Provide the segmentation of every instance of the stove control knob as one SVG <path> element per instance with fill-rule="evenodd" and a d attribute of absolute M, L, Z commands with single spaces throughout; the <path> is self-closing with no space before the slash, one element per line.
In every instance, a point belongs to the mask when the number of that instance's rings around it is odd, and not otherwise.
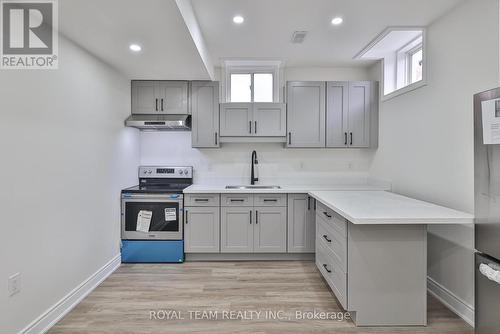
<path fill-rule="evenodd" d="M 179 174 L 181 174 L 182 176 L 183 172 L 182 170 L 181 170 L 179 170 Z"/>
<path fill-rule="evenodd" d="M 153 172 L 150 170 L 149 169 L 148 174 L 151 174 Z"/>
<path fill-rule="evenodd" d="M 188 169 L 185 169 L 184 172 L 185 175 L 188 175 L 189 172 Z"/>

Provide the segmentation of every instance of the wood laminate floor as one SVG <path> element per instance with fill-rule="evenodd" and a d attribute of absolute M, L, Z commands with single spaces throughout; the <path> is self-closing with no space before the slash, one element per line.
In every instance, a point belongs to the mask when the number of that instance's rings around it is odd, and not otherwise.
<path fill-rule="evenodd" d="M 355 327 L 351 320 L 296 320 L 296 312 L 316 310 L 336 314 L 343 311 L 318 272 L 313 262 L 307 261 L 268 262 L 190 262 L 182 264 L 124 264 L 48 332 L 52 334 L 67 333 L 328 333 L 349 334 L 398 333 L 432 334 L 473 334 L 473 329 L 432 297 L 428 296 L 428 327 L 387 327 L 365 328 Z M 205 315 L 213 319 L 194 319 L 205 314 L 193 311 L 213 311 Z M 268 311 L 275 312 L 275 317 L 280 316 L 282 320 L 274 320 Z M 168 311 L 171 318 L 180 317 L 185 319 L 165 319 Z M 246 316 L 246 320 L 240 320 L 241 316 Z"/>

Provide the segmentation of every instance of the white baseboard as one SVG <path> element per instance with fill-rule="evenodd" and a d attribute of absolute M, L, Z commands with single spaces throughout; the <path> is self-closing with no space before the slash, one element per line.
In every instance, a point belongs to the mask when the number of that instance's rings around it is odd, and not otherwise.
<path fill-rule="evenodd" d="M 68 313 L 82 300 L 119 267 L 121 263 L 121 254 L 118 254 L 96 272 L 65 296 L 29 325 L 19 332 L 19 334 L 40 334 L 46 332 Z"/>
<path fill-rule="evenodd" d="M 456 314 L 473 327 L 474 327 L 474 307 L 464 301 L 449 290 L 434 280 L 430 277 L 427 277 L 427 282 L 428 292 L 436 298 L 442 303 L 449 309 Z"/>

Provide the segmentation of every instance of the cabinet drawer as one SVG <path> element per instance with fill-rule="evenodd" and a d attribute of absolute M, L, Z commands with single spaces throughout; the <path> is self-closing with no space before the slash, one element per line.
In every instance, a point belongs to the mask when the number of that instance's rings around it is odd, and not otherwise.
<path fill-rule="evenodd" d="M 320 244 L 325 248 L 331 250 L 333 255 L 340 265 L 343 271 L 347 271 L 347 241 L 346 237 L 341 235 L 337 232 L 328 226 L 323 220 L 319 219 L 317 222 L 316 244 Z"/>
<path fill-rule="evenodd" d="M 320 202 L 317 202 L 316 214 L 328 224 L 332 228 L 340 233 L 344 236 L 348 235 L 347 234 L 347 223 L 345 219 L 332 210 L 328 208 Z"/>
<path fill-rule="evenodd" d="M 317 244 L 316 249 L 316 264 L 318 268 L 332 290 L 344 309 L 348 310 L 347 281 L 347 274 L 342 270 L 340 265 L 335 259 L 331 251 L 320 244 Z"/>
<path fill-rule="evenodd" d="M 286 206 L 286 194 L 255 194 L 254 197 L 254 206 Z"/>
<path fill-rule="evenodd" d="M 184 198 L 184 205 L 187 206 L 192 206 L 196 207 L 205 206 L 219 206 L 220 203 L 219 194 L 186 194 Z"/>
<path fill-rule="evenodd" d="M 221 197 L 221 206 L 226 206 L 224 207 L 231 206 L 253 206 L 254 204 L 254 198 L 253 194 L 222 194 Z"/>

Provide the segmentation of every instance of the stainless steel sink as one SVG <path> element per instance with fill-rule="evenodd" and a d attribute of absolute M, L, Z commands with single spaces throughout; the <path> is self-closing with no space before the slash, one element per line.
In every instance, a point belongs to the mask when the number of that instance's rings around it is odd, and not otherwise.
<path fill-rule="evenodd" d="M 243 190 L 248 189 L 281 189 L 281 187 L 276 185 L 229 185 L 224 188 L 228 189 Z"/>

